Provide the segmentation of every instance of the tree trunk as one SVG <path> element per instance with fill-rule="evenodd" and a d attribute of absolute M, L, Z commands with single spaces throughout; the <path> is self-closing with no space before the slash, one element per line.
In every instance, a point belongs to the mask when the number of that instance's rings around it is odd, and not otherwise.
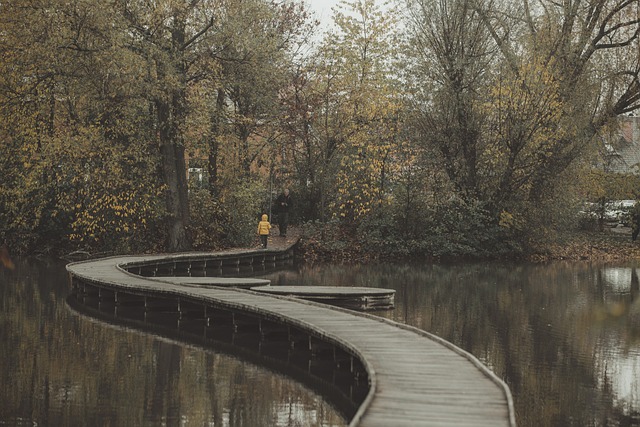
<path fill-rule="evenodd" d="M 160 149 L 162 160 L 162 171 L 164 182 L 167 187 L 165 193 L 165 203 L 168 215 L 167 222 L 167 236 L 166 249 L 170 252 L 186 251 L 192 247 L 187 231 L 189 220 L 189 210 L 186 171 L 185 152 L 184 146 L 180 140 L 177 125 L 172 119 L 171 104 L 161 101 L 156 102 L 158 118 L 160 125 Z"/>
<path fill-rule="evenodd" d="M 170 252 L 184 251 L 191 249 L 191 239 L 187 232 L 190 217 L 189 212 L 188 189 L 184 141 L 182 135 L 182 128 L 184 124 L 186 112 L 186 71 L 183 51 L 185 40 L 185 18 L 179 11 L 175 11 L 171 34 L 170 65 L 165 58 L 156 61 L 156 66 L 158 82 L 162 88 L 162 95 L 155 100 L 159 129 L 160 149 L 163 179 L 166 186 L 165 193 L 165 202 L 167 213 L 167 236 L 166 249 Z"/>
<path fill-rule="evenodd" d="M 208 172 L 209 192 L 214 197 L 218 197 L 219 194 L 218 173 L 219 142 L 218 139 L 221 132 L 225 103 L 225 95 L 224 90 L 218 89 L 215 115 L 211 121 L 211 134 L 208 149 Z"/>

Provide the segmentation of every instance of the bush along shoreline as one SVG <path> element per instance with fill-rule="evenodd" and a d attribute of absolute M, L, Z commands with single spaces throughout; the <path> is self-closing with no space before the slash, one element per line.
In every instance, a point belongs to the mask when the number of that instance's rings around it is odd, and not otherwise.
<path fill-rule="evenodd" d="M 448 262 L 492 260 L 540 262 L 559 261 L 588 261 L 615 262 L 640 260 L 640 241 L 631 241 L 631 228 L 623 227 L 614 229 L 606 228 L 602 231 L 592 231 L 578 230 L 565 232 L 546 242 L 539 242 L 521 246 L 512 242 L 503 242 L 501 247 L 494 243 L 495 252 L 454 241 L 443 244 L 444 238 L 429 240 L 383 240 L 371 239 L 340 227 L 308 227 L 303 227 L 299 246 L 305 262 L 323 262 L 362 263 L 378 261 L 403 261 Z"/>

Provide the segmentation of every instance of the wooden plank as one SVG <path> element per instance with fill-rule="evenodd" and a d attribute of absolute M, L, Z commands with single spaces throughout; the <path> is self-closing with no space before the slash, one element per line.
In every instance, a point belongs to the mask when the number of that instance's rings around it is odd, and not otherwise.
<path fill-rule="evenodd" d="M 250 288 L 254 291 L 276 295 L 295 297 L 311 301 L 320 302 L 363 311 L 377 309 L 389 309 L 393 308 L 394 302 L 395 290 L 378 288 L 352 287 L 320 286 L 259 286 Z"/>
<path fill-rule="evenodd" d="M 252 288 L 252 287 L 269 285 L 270 281 L 265 279 L 247 278 L 232 278 L 210 277 L 171 276 L 173 277 L 154 277 L 153 280 L 156 281 L 171 284 L 182 285 L 186 284 L 215 286 L 232 287 L 241 287 Z"/>
<path fill-rule="evenodd" d="M 391 289 L 358 287 L 343 287 L 321 286 L 262 286 L 250 288 L 254 291 L 280 295 L 293 295 L 316 296 L 365 296 L 370 295 L 385 296 L 395 294 L 395 290 Z"/>

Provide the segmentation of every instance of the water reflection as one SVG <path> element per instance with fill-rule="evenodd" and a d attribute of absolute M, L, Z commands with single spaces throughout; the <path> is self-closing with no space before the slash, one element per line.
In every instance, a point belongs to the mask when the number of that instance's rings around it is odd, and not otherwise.
<path fill-rule="evenodd" d="M 89 426 L 286 426 L 344 426 L 346 421 L 317 394 L 289 378 L 242 359 L 138 332 L 128 328 L 108 326 L 102 322 L 72 313 L 64 301 L 69 291 L 69 280 L 62 263 L 17 261 L 15 270 L 0 270 L 0 382 L 0 425 Z"/>
<path fill-rule="evenodd" d="M 509 384 L 515 399 L 518 426 L 640 426 L 640 269 L 638 265 L 600 265 L 561 263 L 539 265 L 497 264 L 427 265 L 313 266 L 269 274 L 268 278 L 285 285 L 371 286 L 396 289 L 396 309 L 377 314 L 433 332 L 473 353 Z M 14 271 L 0 270 L 0 425 L 38 425 L 59 426 L 94 425 L 129 426 L 189 425 L 244 426 L 276 425 L 329 426 L 346 423 L 320 397 L 291 380 L 248 361 L 122 328 L 117 329 L 71 313 L 64 302 L 70 286 L 62 264 L 35 262 L 18 262 Z"/>
<path fill-rule="evenodd" d="M 636 265 L 608 266 L 562 263 L 539 265 L 485 263 L 457 265 L 302 266 L 299 270 L 272 274 L 267 277 L 282 285 L 309 285 L 370 286 L 396 289 L 396 310 L 378 314 L 437 334 L 474 354 L 507 382 L 514 396 L 518 426 L 573 426 L 640 425 L 640 301 L 638 287 L 638 270 Z"/>
<path fill-rule="evenodd" d="M 636 421 L 640 419 L 637 415 L 640 407 L 640 347 L 638 343 L 640 335 L 640 282 L 637 268 L 602 268 L 603 292 L 603 304 L 601 310 L 597 315 L 598 321 L 612 324 L 612 330 L 600 337 L 598 345 L 599 351 L 596 357 L 599 387 L 610 391 L 616 405 L 626 414 L 636 414 Z M 612 349 L 616 349 L 614 357 L 610 354 Z"/>

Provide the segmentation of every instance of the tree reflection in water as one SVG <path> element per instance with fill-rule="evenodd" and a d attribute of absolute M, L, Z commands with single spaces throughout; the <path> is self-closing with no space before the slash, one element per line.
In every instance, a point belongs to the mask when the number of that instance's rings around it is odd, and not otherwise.
<path fill-rule="evenodd" d="M 70 291 L 69 279 L 62 263 L 30 261 L 18 261 L 14 270 L 0 270 L 0 367 L 0 425 L 89 426 L 301 426 L 343 426 L 347 423 L 338 412 L 321 397 L 299 383 L 265 368 L 235 357 L 165 339 L 126 328 L 108 326 L 100 321 L 72 313 L 65 300 Z"/>
<path fill-rule="evenodd" d="M 377 314 L 433 332 L 473 353 L 508 383 L 515 398 L 518 426 L 571 426 L 640 425 L 640 294 L 637 265 L 606 266 L 583 263 L 524 264 L 470 263 L 458 265 L 435 265 L 303 266 L 298 269 L 270 274 L 269 278 L 281 284 L 372 286 L 396 289 L 396 309 Z M 62 263 L 17 262 L 15 270 L 0 270 L 0 385 L 0 425 L 83 425 L 227 425 L 232 426 L 289 425 L 322 426 L 345 425 L 345 421 L 317 395 L 292 380 L 245 361 L 128 330 L 107 327 L 102 323 L 72 314 L 64 302 L 70 286 Z"/>
<path fill-rule="evenodd" d="M 468 263 L 457 265 L 433 265 L 303 266 L 297 271 L 275 273 L 267 277 L 280 284 L 393 287 L 396 291 L 396 309 L 378 314 L 434 333 L 471 352 L 507 382 L 514 396 L 518 426 L 577 426 L 640 425 L 640 304 L 637 265 L 606 266 L 583 263 L 555 263 L 542 265 L 503 263 Z"/>

